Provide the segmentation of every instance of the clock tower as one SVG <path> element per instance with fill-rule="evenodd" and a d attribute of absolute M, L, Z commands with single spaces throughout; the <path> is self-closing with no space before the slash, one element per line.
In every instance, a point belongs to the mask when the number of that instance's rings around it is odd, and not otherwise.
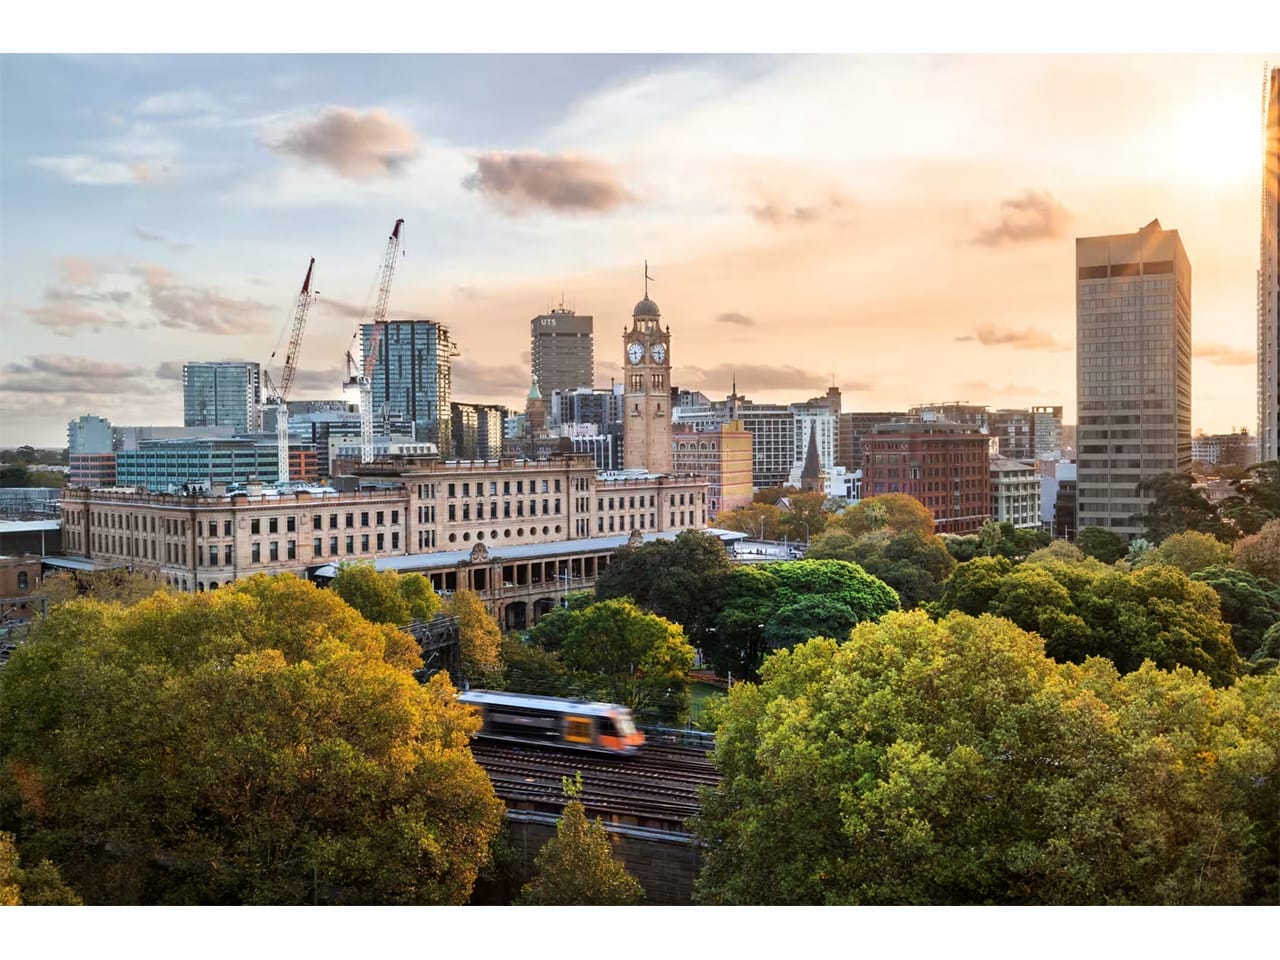
<path fill-rule="evenodd" d="M 645 297 L 634 308 L 631 328 L 624 331 L 624 468 L 643 469 L 655 474 L 671 474 L 672 467 L 671 384 L 670 332 L 661 328 L 659 307 L 648 298 L 646 281 Z"/>

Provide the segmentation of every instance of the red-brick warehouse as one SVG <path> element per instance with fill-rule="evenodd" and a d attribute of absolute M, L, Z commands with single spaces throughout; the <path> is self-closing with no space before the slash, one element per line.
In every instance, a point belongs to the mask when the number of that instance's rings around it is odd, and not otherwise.
<path fill-rule="evenodd" d="M 967 534 L 978 531 L 991 515 L 989 460 L 989 437 L 968 426 L 942 422 L 883 423 L 862 437 L 864 497 L 893 493 L 905 493 L 920 501 L 934 513 L 937 533 Z"/>

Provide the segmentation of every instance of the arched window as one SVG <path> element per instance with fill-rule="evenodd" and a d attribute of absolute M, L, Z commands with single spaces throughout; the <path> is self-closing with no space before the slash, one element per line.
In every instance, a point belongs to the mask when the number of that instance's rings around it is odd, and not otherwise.
<path fill-rule="evenodd" d="M 20 571 L 17 576 L 17 586 L 20 591 L 26 591 L 29 587 L 29 574 L 25 571 Z"/>

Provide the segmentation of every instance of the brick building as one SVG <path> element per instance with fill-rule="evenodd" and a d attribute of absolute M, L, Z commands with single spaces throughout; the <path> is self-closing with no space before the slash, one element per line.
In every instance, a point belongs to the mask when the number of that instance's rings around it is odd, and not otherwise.
<path fill-rule="evenodd" d="M 883 423 L 862 437 L 863 473 L 862 494 L 863 498 L 895 492 L 909 494 L 933 511 L 939 533 L 965 534 L 977 531 L 991 516 L 991 498 L 988 448 L 989 437 L 968 426 L 941 422 Z"/>
<path fill-rule="evenodd" d="M 720 425 L 717 431 L 676 431 L 673 435 L 673 462 L 676 473 L 706 476 L 708 483 L 708 517 L 713 518 L 719 514 L 751 503 L 753 495 L 752 476 L 752 435 L 744 429 L 739 420 Z"/>

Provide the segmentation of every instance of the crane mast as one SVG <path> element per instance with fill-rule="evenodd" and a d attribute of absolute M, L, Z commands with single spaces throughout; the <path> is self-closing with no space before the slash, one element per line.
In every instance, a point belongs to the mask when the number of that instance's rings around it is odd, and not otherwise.
<path fill-rule="evenodd" d="M 385 323 L 390 291 L 400 244 L 400 234 L 404 219 L 396 220 L 388 242 L 382 265 L 377 299 L 372 318 L 373 327 L 361 366 L 357 368 L 351 353 L 347 353 L 348 371 L 354 372 L 345 385 L 358 387 L 361 429 L 361 463 L 367 463 L 373 460 L 373 413 L 372 378 Z"/>
<path fill-rule="evenodd" d="M 289 444 L 287 398 L 295 376 L 299 350 L 308 312 L 315 296 L 311 288 L 312 274 L 315 261 L 314 256 L 310 261 L 295 307 L 290 339 L 278 389 L 272 382 L 269 374 L 264 372 L 269 397 L 264 407 L 274 407 L 276 411 L 278 469 L 278 482 L 286 482 L 289 478 Z"/>

